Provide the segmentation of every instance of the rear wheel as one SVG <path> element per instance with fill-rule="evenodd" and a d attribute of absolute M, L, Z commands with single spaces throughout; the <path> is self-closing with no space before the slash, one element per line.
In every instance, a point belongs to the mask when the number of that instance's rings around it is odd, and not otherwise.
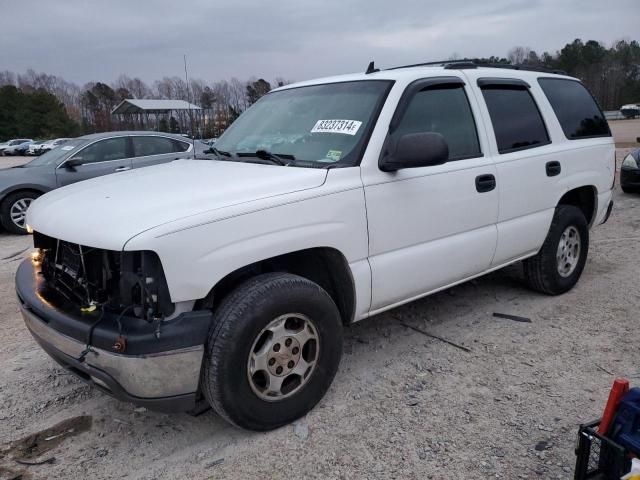
<path fill-rule="evenodd" d="M 585 216 L 579 208 L 569 205 L 559 205 L 556 209 L 551 226 L 544 243 L 538 254 L 524 261 L 524 273 L 529 286 L 535 290 L 552 295 L 561 294 L 571 289 L 577 282 L 581 275 L 587 258 L 589 243 L 589 232 Z"/>
<path fill-rule="evenodd" d="M 30 205 L 40 194 L 32 191 L 25 191 L 21 192 L 15 192 L 7 196 L 0 205 L 0 222 L 5 230 L 17 234 L 26 234 L 26 212 Z"/>
<path fill-rule="evenodd" d="M 286 273 L 271 273 L 258 276 L 244 283 L 224 299 L 215 314 L 208 340 L 201 381 L 202 389 L 206 399 L 217 413 L 232 423 L 244 428 L 255 430 L 269 430 L 291 422 L 310 411 L 327 391 L 336 373 L 342 353 L 342 326 L 338 309 L 326 291 L 309 279 Z"/>

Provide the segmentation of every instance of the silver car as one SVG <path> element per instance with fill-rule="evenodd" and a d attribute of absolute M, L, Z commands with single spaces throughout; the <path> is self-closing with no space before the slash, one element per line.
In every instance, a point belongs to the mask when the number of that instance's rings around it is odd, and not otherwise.
<path fill-rule="evenodd" d="M 95 177 L 166 162 L 193 154 L 193 144 L 182 136 L 155 132 L 109 132 L 89 135 L 70 140 L 24 165 L 0 170 L 0 222 L 6 231 L 21 234 L 27 233 L 25 224 L 26 212 L 32 201 L 43 193 L 65 185 Z"/>

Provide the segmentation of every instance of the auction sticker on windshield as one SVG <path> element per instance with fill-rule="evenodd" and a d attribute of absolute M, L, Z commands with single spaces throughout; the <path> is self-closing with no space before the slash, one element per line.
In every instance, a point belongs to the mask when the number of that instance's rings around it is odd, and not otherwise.
<path fill-rule="evenodd" d="M 328 119 L 324 120 L 318 120 L 312 129 L 310 133 L 338 133 L 350 135 L 356 135 L 362 123 L 361 121 L 340 119 Z"/>

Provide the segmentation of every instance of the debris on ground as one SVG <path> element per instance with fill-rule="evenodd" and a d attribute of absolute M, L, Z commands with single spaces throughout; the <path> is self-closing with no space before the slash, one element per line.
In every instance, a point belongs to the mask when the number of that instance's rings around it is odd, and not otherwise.
<path fill-rule="evenodd" d="M 13 460 L 15 461 L 15 462 L 23 465 L 30 466 L 34 466 L 46 464 L 51 464 L 55 463 L 55 457 L 51 457 L 40 460 L 38 460 L 30 461 L 17 458 Z"/>
<path fill-rule="evenodd" d="M 494 317 L 512 320 L 518 322 L 526 323 L 530 323 L 532 322 L 530 318 L 521 316 L 514 315 L 495 312 L 493 314 Z"/>
<path fill-rule="evenodd" d="M 440 341 L 448 344 L 454 347 L 467 352 L 471 352 L 471 349 L 462 345 L 456 343 L 452 341 L 436 335 L 430 333 L 415 326 L 402 322 L 400 324 L 405 327 L 413 330 L 426 336 Z"/>
<path fill-rule="evenodd" d="M 56 447 L 63 442 L 66 438 L 74 436 L 87 431 L 91 428 L 92 422 L 92 416 L 80 416 L 67 419 L 49 428 L 27 436 L 12 443 L 8 450 L 2 452 L 3 456 L 8 456 L 26 461 L 36 458 Z"/>
<path fill-rule="evenodd" d="M 221 464 L 224 462 L 224 458 L 220 458 L 213 461 L 209 462 L 204 465 L 205 468 L 210 468 Z"/>

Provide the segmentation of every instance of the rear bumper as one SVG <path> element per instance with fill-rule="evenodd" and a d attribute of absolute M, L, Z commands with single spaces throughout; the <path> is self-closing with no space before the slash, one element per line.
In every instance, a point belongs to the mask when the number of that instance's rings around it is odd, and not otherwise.
<path fill-rule="evenodd" d="M 200 312 L 191 312 L 193 316 L 191 323 L 188 316 L 180 319 L 179 328 L 170 328 L 160 334 L 181 337 L 172 342 L 165 337 L 158 345 L 158 351 L 132 354 L 121 354 L 92 344 L 88 353 L 83 357 L 83 353 L 87 349 L 86 340 L 91 323 L 64 313 L 49 304 L 41 294 L 43 280 L 28 259 L 20 266 L 16 275 L 16 288 L 21 311 L 26 325 L 36 341 L 51 357 L 76 376 L 118 399 L 155 410 L 168 412 L 185 411 L 194 407 L 198 388 L 206 334 L 201 336 L 199 341 L 192 345 L 182 345 L 177 348 L 166 349 L 167 343 L 177 345 L 184 342 L 184 338 L 197 338 L 208 319 L 200 316 Z M 140 334 L 131 336 L 133 350 L 150 349 L 148 340 Z M 61 325 L 66 326 L 73 336 L 61 331 Z M 110 332 L 101 331 L 99 337 L 103 337 Z M 75 328 L 68 327 L 64 322 L 72 324 Z M 119 334 L 111 331 L 115 339 Z M 82 335 L 81 329 L 86 330 L 86 335 Z M 123 318 L 124 326 L 129 319 Z"/>

